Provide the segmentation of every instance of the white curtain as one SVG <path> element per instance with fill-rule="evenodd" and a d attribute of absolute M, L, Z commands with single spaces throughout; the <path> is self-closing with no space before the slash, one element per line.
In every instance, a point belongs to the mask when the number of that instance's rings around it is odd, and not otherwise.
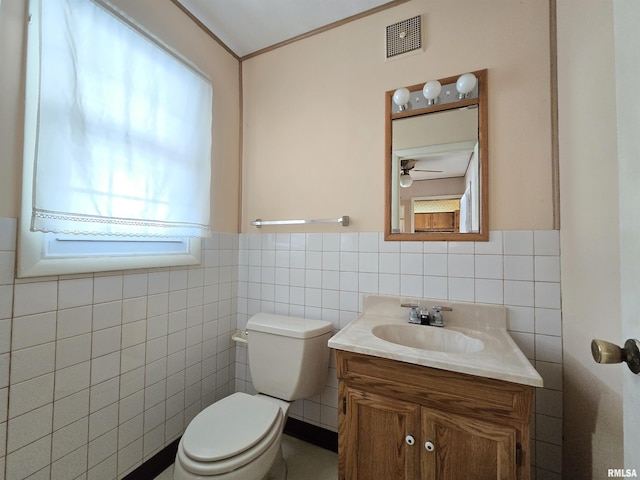
<path fill-rule="evenodd" d="M 34 167 L 32 230 L 48 232 L 99 235 L 154 236 L 205 236 L 209 234 L 212 91 L 211 82 L 201 73 L 102 0 L 35 0 L 40 2 L 37 23 L 40 38 L 38 118 Z"/>

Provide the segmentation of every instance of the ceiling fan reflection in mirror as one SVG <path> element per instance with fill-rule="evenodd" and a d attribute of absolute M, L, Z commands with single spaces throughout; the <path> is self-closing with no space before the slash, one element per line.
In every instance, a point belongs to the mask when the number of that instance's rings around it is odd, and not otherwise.
<path fill-rule="evenodd" d="M 413 178 L 411 176 L 409 172 L 412 170 L 416 172 L 442 173 L 442 170 L 438 170 L 420 169 L 415 168 L 418 160 L 414 159 L 402 159 L 401 162 L 401 170 L 402 172 L 400 176 L 400 187 L 407 188 L 411 186 L 413 182 Z"/>

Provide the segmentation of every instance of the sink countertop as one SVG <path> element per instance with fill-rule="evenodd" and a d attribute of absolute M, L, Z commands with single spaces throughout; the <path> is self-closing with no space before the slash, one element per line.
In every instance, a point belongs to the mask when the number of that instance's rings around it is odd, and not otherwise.
<path fill-rule="evenodd" d="M 355 320 L 341 330 L 329 340 L 328 344 L 331 348 L 395 360 L 403 362 L 516 383 L 539 387 L 543 386 L 542 378 L 512 339 L 506 328 L 506 310 L 505 306 L 443 301 L 430 299 L 371 295 L 363 299 L 363 313 Z M 449 353 L 409 347 L 389 342 L 376 337 L 372 332 L 374 326 L 394 324 L 403 325 L 408 324 L 409 309 L 400 307 L 400 303 L 418 303 L 422 309 L 436 305 L 451 307 L 454 310 L 443 312 L 446 330 L 452 330 L 483 341 L 485 345 L 482 351 L 471 353 Z M 415 325 L 416 329 L 441 329 L 442 327 Z"/>

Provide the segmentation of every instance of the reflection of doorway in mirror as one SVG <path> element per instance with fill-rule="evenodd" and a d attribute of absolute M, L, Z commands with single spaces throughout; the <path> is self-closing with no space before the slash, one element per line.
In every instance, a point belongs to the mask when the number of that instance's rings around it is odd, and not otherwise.
<path fill-rule="evenodd" d="M 411 199 L 411 206 L 410 231 L 414 233 L 427 232 L 442 232 L 455 233 L 460 232 L 460 207 L 461 195 L 449 195 L 451 196 L 427 197 L 416 197 Z"/>

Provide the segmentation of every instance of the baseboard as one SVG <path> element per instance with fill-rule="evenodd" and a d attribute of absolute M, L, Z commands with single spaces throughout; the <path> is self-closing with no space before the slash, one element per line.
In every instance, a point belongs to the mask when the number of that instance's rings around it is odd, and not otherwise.
<path fill-rule="evenodd" d="M 159 452 L 145 462 L 133 471 L 126 475 L 123 480 L 148 480 L 153 479 L 174 463 L 180 439 L 178 438 Z"/>
<path fill-rule="evenodd" d="M 284 433 L 309 443 L 337 453 L 338 449 L 338 438 L 337 433 L 302 421 L 291 417 L 289 417 L 285 425 Z"/>
<path fill-rule="evenodd" d="M 338 444 L 337 433 L 293 418 L 289 417 L 285 425 L 284 433 L 309 443 L 334 452 L 338 451 Z M 148 480 L 156 477 L 174 463 L 180 438 L 178 438 L 144 463 L 124 477 L 124 480 Z"/>

